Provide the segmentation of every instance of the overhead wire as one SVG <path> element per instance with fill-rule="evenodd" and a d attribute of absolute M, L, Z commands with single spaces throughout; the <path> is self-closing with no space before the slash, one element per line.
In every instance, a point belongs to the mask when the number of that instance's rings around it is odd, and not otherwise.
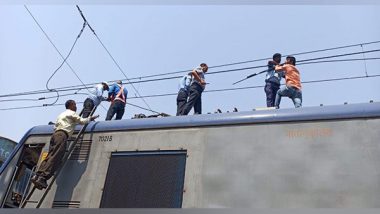
<path fill-rule="evenodd" d="M 310 51 L 296 53 L 292 54 L 288 54 L 284 55 L 284 57 L 292 55 L 292 56 L 296 56 L 314 53 L 330 51 L 335 50 L 348 48 L 366 45 L 375 44 L 380 43 L 380 39 L 379 41 L 375 41 L 363 43 L 354 44 L 342 46 L 332 47 L 334 48 L 328 48 Z M 224 64 L 222 65 L 212 66 L 209 68 L 215 68 L 229 66 L 243 64 L 261 61 L 268 60 L 272 60 L 272 58 L 263 58 L 261 59 L 251 60 L 238 62 L 234 63 Z"/>
<path fill-rule="evenodd" d="M 348 53 L 344 54 L 335 55 L 322 57 L 312 58 L 313 59 L 298 60 L 297 65 L 310 64 L 312 63 L 307 63 L 307 62 L 333 58 L 339 57 L 348 56 L 366 53 L 379 52 L 380 50 L 380 49 L 374 49 L 376 50 L 365 51 Z M 243 81 L 250 78 L 266 72 L 267 70 L 267 69 L 250 75 L 245 78 L 233 83 L 233 85 Z M 263 68 L 269 66 L 267 65 L 261 65 L 263 66 L 248 67 L 250 68 L 233 69 L 227 71 L 229 72 L 235 71 L 239 71 L 245 69 Z M 214 74 L 217 73 L 223 73 L 228 72 L 226 71 L 220 71 L 218 72 L 213 72 Z"/>
<path fill-rule="evenodd" d="M 57 98 L 55 102 L 53 104 L 57 102 L 59 98 L 59 92 L 55 89 L 49 89 L 48 84 L 51 79 L 56 73 L 65 63 L 69 67 L 72 72 L 82 84 L 86 90 L 90 92 L 89 88 L 86 85 L 81 79 L 77 73 L 71 66 L 67 61 L 68 56 L 69 57 L 77 42 L 84 30 L 87 24 L 85 21 L 80 32 L 76 38 L 70 50 L 68 55 L 65 57 L 63 55 L 56 46 L 42 27 L 29 9 L 25 4 L 24 7 L 42 32 L 54 48 L 59 54 L 63 60 L 63 61 L 60 65 L 53 73 L 48 80 L 46 84 L 46 87 L 49 91 L 53 91 L 57 93 Z M 101 105 L 104 110 L 107 111 L 105 107 Z M 52 105 L 50 104 L 43 104 L 46 105 Z M 41 100 L 45 98 L 43 98 L 38 99 Z"/>
<path fill-rule="evenodd" d="M 365 53 L 363 53 L 364 64 L 365 70 L 365 74 L 368 76 L 367 68 L 367 64 L 365 59 L 366 57 L 365 58 Z M 364 48 L 362 44 L 361 47 L 363 52 L 364 52 Z"/>
<path fill-rule="evenodd" d="M 328 60 L 313 62 L 307 62 L 303 63 L 303 65 L 321 63 L 330 63 L 337 62 L 356 61 L 363 61 L 363 59 L 361 58 L 357 58 L 355 59 L 348 59 L 332 60 Z M 0 102 L 17 101 L 37 101 L 42 99 L 10 99 L 8 100 L 0 100 Z M 60 97 L 66 96 L 77 95 L 88 95 L 84 93 L 79 93 L 75 92 L 75 93 L 64 94 L 62 95 L 61 93 Z M 366 60 L 380 60 L 380 57 L 376 57 L 378 58 L 366 58 Z M 175 95 L 178 93 L 170 93 L 168 94 L 164 94 L 158 96 L 161 96 Z M 154 95 L 145 95 L 147 96 L 143 96 L 144 98 L 157 97 Z M 56 98 L 56 96 L 52 96 L 48 97 L 43 98 L 45 99 L 49 99 Z M 130 97 L 127 99 L 132 99 L 139 98 L 136 96 L 134 97 Z M 368 76 L 368 74 L 365 75 Z M 147 108 L 146 110 L 148 111 Z"/>
<path fill-rule="evenodd" d="M 332 55 L 328 56 L 302 60 L 298 61 L 297 65 L 309 64 L 313 64 L 313 62 L 309 62 L 315 60 L 316 61 L 315 63 L 320 63 L 321 59 L 325 59 L 346 56 L 360 54 L 380 51 L 380 50 L 371 50 L 369 51 L 353 52 L 345 54 L 337 55 Z M 0 95 L 0 98 L 12 96 L 20 96 L 31 95 L 36 94 L 49 93 L 49 91 L 43 90 L 37 90 L 35 91 L 24 92 L 18 93 L 6 94 Z M 237 71 L 253 69 L 267 67 L 267 65 L 259 65 L 261 66 L 247 67 L 235 69 L 221 70 L 223 71 L 208 72 L 207 75 L 214 74 L 225 73 Z M 81 85 L 76 85 L 72 86 L 68 86 L 56 88 L 54 88 L 60 92 L 76 90 L 88 89 L 88 88 L 85 84 L 85 88 Z M 147 80 L 143 80 L 131 82 L 132 83 L 141 83 L 158 81 L 174 79 L 181 77 L 182 76 L 174 76 L 172 77 L 166 77 Z M 371 57 L 373 58 L 355 59 L 343 59 L 332 61 L 330 62 L 347 61 L 370 60 L 376 60 L 379 58 Z M 89 83 L 91 84 L 86 84 L 89 85 L 93 85 L 98 83 Z"/>
<path fill-rule="evenodd" d="M 142 97 L 138 91 L 130 80 L 112 55 L 109 51 L 96 33 L 95 31 L 90 25 L 77 4 L 77 7 L 82 17 L 88 24 L 88 25 L 95 36 L 102 46 L 106 51 L 120 71 L 122 72 L 128 82 L 139 96 Z M 353 47 L 366 45 L 380 43 L 380 41 L 372 41 L 374 42 L 369 42 L 356 44 L 341 46 L 330 48 L 322 49 L 311 51 L 303 52 L 292 54 L 287 54 L 290 55 L 294 55 L 292 56 L 321 52 L 334 50 Z M 225 64 L 216 66 L 211 66 L 208 68 L 215 68 L 228 66 L 242 64 L 255 62 L 269 59 L 271 58 L 264 58 L 262 59 L 245 61 L 241 62 Z M 151 75 L 143 77 L 139 77 L 139 79 L 143 78 L 154 77 L 158 75 L 162 76 L 163 75 L 173 74 L 185 72 L 186 71 L 179 71 L 177 72 L 171 72 L 163 74 Z M 151 111 L 151 109 L 149 105 L 146 101 L 146 100 L 142 98 L 144 102 L 148 107 Z M 217 72 L 212 72 L 209 74 L 214 74 Z M 171 78 L 166 78 L 169 79 L 175 78 L 173 77 Z M 185 70 L 187 71 L 191 70 L 190 68 L 189 70 Z M 364 50 L 363 53 L 364 55 Z"/>
<path fill-rule="evenodd" d="M 0 102 L 6 102 L 21 101 L 37 101 L 41 100 L 37 98 L 35 99 L 30 99 L 24 98 L 26 99 L 14 99 L 0 100 Z M 54 96 L 55 99 L 57 96 Z"/>
<path fill-rule="evenodd" d="M 325 59 L 341 57 L 355 55 L 366 53 L 380 52 L 380 49 L 373 49 L 375 50 L 364 51 L 347 53 L 345 54 L 333 55 L 322 57 L 318 57 L 309 59 L 301 60 L 297 60 L 297 65 L 302 65 L 303 62 L 315 61 Z M 260 68 L 264 68 L 268 66 L 269 65 L 260 65 L 258 66 L 253 66 L 241 68 L 225 70 L 212 72 L 208 72 L 207 75 L 214 74 L 225 73 L 229 72 L 233 72 L 237 71 L 255 69 Z"/>
<path fill-rule="evenodd" d="M 67 59 L 67 58 L 70 54 L 76 43 L 79 38 L 81 33 L 82 33 L 85 26 L 84 24 L 83 26 L 80 33 L 74 43 L 67 57 L 64 57 L 62 53 L 59 50 L 51 39 L 39 23 L 35 17 L 26 5 L 24 5 L 24 7 L 37 25 L 54 48 L 59 54 L 64 61 L 63 62 L 59 67 L 53 74 L 49 79 L 47 83 L 46 84 L 46 88 L 50 90 L 48 91 L 57 91 L 54 89 L 49 89 L 48 87 L 48 83 L 52 77 L 59 69 L 64 63 L 66 63 L 72 72 L 83 85 L 85 85 L 78 75 L 70 65 L 68 64 Z M 56 101 L 54 103 L 58 101 L 59 95 L 58 91 L 57 93 L 58 97 Z"/>
<path fill-rule="evenodd" d="M 315 50 L 311 51 L 301 52 L 293 54 L 284 55 L 285 57 L 291 55 L 295 56 L 313 53 L 323 52 L 328 51 L 353 47 L 380 43 L 380 41 L 373 41 L 371 42 L 361 43 L 350 45 L 336 47 L 323 49 Z M 184 70 L 173 72 L 162 73 L 158 74 L 135 77 L 129 78 L 129 80 L 140 80 L 145 78 L 149 78 L 158 76 L 162 76 L 181 73 L 182 74 L 185 72 L 191 71 L 193 69 L 187 69 L 189 70 Z M 270 60 L 273 58 L 261 58 L 263 59 L 258 59 L 233 63 L 229 63 L 220 65 L 213 66 L 209 66 L 209 68 L 216 68 L 229 66 L 249 63 L 262 61 L 266 60 Z M 118 80 L 114 80 L 110 82 L 114 82 Z M 263 67 L 267 66 L 265 65 L 266 66 L 261 66 Z M 210 74 L 210 73 L 211 72 L 207 73 Z"/>
<path fill-rule="evenodd" d="M 32 99 L 24 99 L 24 101 L 30 100 L 31 101 L 37 101 L 57 97 L 57 99 L 52 106 L 58 105 L 56 103 L 60 95 L 55 89 L 48 88 L 48 83 L 58 70 L 66 63 L 71 70 L 76 76 L 85 88 L 88 90 L 88 87 L 84 83 L 79 77 L 72 67 L 68 64 L 67 59 L 70 55 L 76 43 L 84 29 L 87 24 L 96 37 L 113 61 L 118 68 L 123 74 L 128 82 L 135 90 L 138 95 L 128 99 L 138 98 L 142 99 L 148 107 L 150 111 L 157 113 L 159 112 L 153 111 L 143 97 L 152 97 L 156 95 L 141 96 L 137 89 L 132 85 L 135 83 L 149 82 L 156 81 L 178 78 L 178 76 L 170 77 L 148 80 L 141 80 L 143 78 L 148 78 L 152 77 L 185 72 L 185 71 L 172 72 L 160 74 L 138 77 L 129 79 L 123 70 L 92 28 L 84 17 L 82 12 L 80 11 L 83 18 L 84 18 L 85 22 L 82 27 L 81 31 L 70 50 L 68 55 L 65 58 L 60 52 L 44 30 L 27 7 L 28 6 L 24 5 L 25 8 L 39 27 L 56 50 L 64 60 L 58 68 L 50 77 L 46 84 L 46 88 L 50 91 L 39 90 L 31 93 L 39 94 L 43 93 L 56 92 L 58 96 L 53 96 L 44 98 Z M 333 57 L 339 57 L 352 55 L 359 54 L 363 54 L 363 59 L 356 59 L 338 60 L 341 61 L 353 61 L 364 60 L 366 76 L 342 78 L 338 78 L 326 80 L 318 80 L 314 81 L 304 82 L 302 83 L 312 83 L 324 81 L 335 81 L 352 79 L 378 77 L 379 75 L 373 75 L 369 76 L 367 71 L 366 60 L 372 60 L 380 58 L 365 58 L 365 53 L 369 53 L 379 51 L 379 50 L 364 51 L 363 45 L 367 45 L 371 44 L 380 43 L 380 41 L 375 41 L 373 42 L 362 43 L 318 50 L 298 53 L 294 54 L 288 54 L 294 56 L 298 55 L 314 53 L 318 52 L 334 50 L 358 46 L 360 45 L 362 48 L 362 52 L 352 53 L 348 54 L 336 55 Z M 269 60 L 272 58 L 262 58 L 264 59 L 259 59 L 225 64 L 213 66 L 210 66 L 210 68 L 216 68 L 234 65 L 256 62 L 265 60 Z M 333 62 L 333 60 L 329 61 L 309 62 L 309 61 L 325 59 L 332 58 L 332 55 L 327 57 L 322 57 L 311 59 L 301 60 L 297 62 L 304 62 L 297 65 L 307 64 Z M 210 72 L 207 74 L 214 74 L 230 72 L 249 69 L 260 68 L 257 66 L 249 67 L 237 69 L 231 69 L 223 71 Z M 30 95 L 28 92 L 17 93 L 18 96 Z M 213 92 L 222 91 L 225 89 L 222 89 L 218 90 L 210 90 L 204 92 Z M 132 79 L 140 79 L 141 81 L 131 82 Z M 232 88 L 230 89 L 226 89 L 224 90 L 239 90 L 239 88 Z M 250 87 L 243 87 L 245 88 L 260 87 L 258 86 L 252 86 Z M 0 100 L 0 102 L 10 101 L 12 100 Z M 62 96 L 68 96 L 72 94 L 61 95 Z M 0 95 L 0 97 L 6 97 L 6 95 Z M 78 90 L 77 88 L 75 89 L 71 88 L 71 90 Z M 267 67 L 266 66 L 259 66 L 261 67 Z M 19 99 L 20 102 L 23 99 Z M 45 107 L 43 106 L 37 106 L 40 107 Z M 178 93 L 173 93 L 173 95 Z M 78 10 L 80 10 L 78 6 Z M 71 86 L 65 87 L 67 88 Z M 139 108 L 143 109 L 142 107 Z"/>
<path fill-rule="evenodd" d="M 50 81 L 56 73 L 57 73 L 67 60 L 71 54 L 77 42 L 84 30 L 86 26 L 86 23 L 83 23 L 83 25 L 81 29 L 79 34 L 77 36 L 69 52 L 66 57 L 65 57 L 63 61 L 58 67 L 52 74 L 49 78 L 46 83 L 46 87 L 49 91 L 53 91 L 57 92 L 57 97 L 56 101 L 51 104 L 53 104 L 57 102 L 59 98 L 59 94 L 57 90 L 53 89 L 50 89 L 49 86 L 48 87 Z M 52 105 L 50 104 L 44 104 L 47 105 Z"/>
<path fill-rule="evenodd" d="M 325 63 L 342 62 L 358 61 L 362 61 L 365 59 L 360 58 L 357 58 L 353 59 L 347 59 L 331 60 L 327 60 L 311 62 L 307 62 L 301 63 L 301 65 L 316 64 L 321 63 Z M 153 81 L 164 80 L 175 79 L 180 77 L 182 76 L 173 76 L 175 77 L 170 77 L 157 79 L 147 80 L 137 81 L 133 83 L 136 83 L 150 82 Z M 372 58 L 367 58 L 364 60 L 380 60 L 380 57 L 374 57 Z M 53 96 L 49 98 L 53 98 L 55 96 Z M 148 96 L 142 96 L 145 98 Z M 75 94 L 70 94 L 73 95 Z M 1 99 L 0 101 L 1 103 Z"/>
<path fill-rule="evenodd" d="M 345 77 L 339 78 L 334 78 L 317 80 L 303 81 L 302 84 L 310 84 L 327 82 L 340 81 L 351 80 L 360 79 L 373 78 L 380 77 L 380 74 L 374 74 L 376 75 L 360 76 Z M 204 93 L 212 93 L 217 92 L 234 91 L 238 90 L 255 89 L 262 88 L 265 86 L 263 85 L 257 85 L 253 86 L 241 87 L 219 89 L 209 90 L 204 91 Z M 39 105 L 37 106 L 24 106 L 18 107 L 2 108 L 0 109 L 1 111 L 10 110 L 22 109 L 33 108 L 48 107 Z M 179 93 L 168 93 L 164 94 L 159 94 L 147 95 L 143 97 L 145 98 L 161 97 L 170 96 L 174 96 L 178 94 Z M 131 97 L 128 99 L 140 99 L 140 97 Z M 51 106 L 64 105 L 63 103 L 61 104 L 55 104 Z M 133 106 L 143 109 L 145 108 L 135 105 Z M 84 102 L 80 102 L 78 103 L 82 103 Z M 159 112 L 154 112 L 157 113 Z"/>
<path fill-rule="evenodd" d="M 380 74 L 376 74 L 378 75 L 361 76 L 347 77 L 337 78 L 325 79 L 319 80 L 303 81 L 302 84 L 319 83 L 335 81 L 350 80 L 358 79 L 371 78 L 380 77 Z M 210 90 L 206 90 L 202 93 L 209 93 L 218 92 L 231 91 L 249 89 L 253 89 L 262 88 L 265 86 L 263 85 L 256 85 L 254 86 L 238 87 L 232 88 L 216 89 Z M 177 93 L 167 93 L 165 94 L 158 94 L 143 96 L 146 98 L 162 97 L 169 96 L 173 96 L 179 94 Z M 138 97 L 136 97 L 131 97 L 128 99 L 134 99 Z"/>
<path fill-rule="evenodd" d="M 380 39 L 379 41 L 374 41 L 370 42 L 360 43 L 349 45 L 341 46 L 330 48 L 321 49 L 317 50 L 301 52 L 292 54 L 288 54 L 284 55 L 285 57 L 291 55 L 296 56 L 314 53 L 329 51 L 354 47 L 356 47 L 362 45 L 367 45 L 376 44 L 380 43 Z M 262 61 L 268 60 L 272 60 L 272 58 L 260 58 L 262 59 L 258 59 L 243 61 L 233 63 L 221 64 L 222 65 L 209 66 L 209 69 L 215 68 L 226 67 L 236 65 L 244 64 Z M 173 74 L 177 74 L 191 71 L 193 69 L 186 69 L 188 70 L 183 70 L 179 71 L 171 72 L 157 74 L 142 76 L 138 77 L 130 78 L 130 80 L 148 78 L 159 76 L 169 75 Z"/>
<path fill-rule="evenodd" d="M 135 86 L 130 81 L 126 74 L 121 67 L 117 62 L 113 56 L 107 48 L 91 26 L 85 17 L 82 11 L 77 4 L 76 6 L 80 13 L 82 17 L 87 23 L 91 30 L 95 36 L 96 38 L 104 49 L 108 54 L 116 66 L 119 70 L 124 76 L 128 82 L 132 87 L 137 94 L 141 97 L 140 93 L 139 92 Z M 154 112 L 144 98 L 141 98 L 150 111 Z"/>
<path fill-rule="evenodd" d="M 165 113 L 162 113 L 152 110 L 146 108 L 133 104 L 129 102 L 126 102 L 126 104 L 140 109 L 153 112 L 153 113 L 162 114 L 169 115 Z M 135 98 L 139 98 L 141 97 L 137 97 Z"/>
<path fill-rule="evenodd" d="M 27 109 L 34 108 L 50 107 L 55 106 L 61 106 L 65 105 L 64 103 L 61 103 L 57 104 L 53 104 L 49 106 L 40 105 L 28 106 L 12 107 L 8 108 L 4 108 L 0 109 L 0 111 L 13 110 Z M 148 109 L 135 104 L 129 102 L 125 104 L 144 110 L 149 111 L 151 110 Z M 156 113 L 162 115 L 167 115 L 169 114 L 163 113 L 161 113 L 156 111 L 152 111 L 154 113 Z M 77 104 L 82 104 L 85 102 L 77 102 Z"/>

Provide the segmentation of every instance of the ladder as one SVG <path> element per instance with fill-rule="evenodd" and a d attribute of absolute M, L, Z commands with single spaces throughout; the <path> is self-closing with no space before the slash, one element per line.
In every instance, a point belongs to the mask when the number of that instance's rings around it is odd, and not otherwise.
<path fill-rule="evenodd" d="M 72 143 L 69 144 L 69 147 L 64 156 L 62 160 L 63 160 L 61 166 L 60 166 L 52 177 L 51 180 L 46 189 L 42 190 L 43 192 L 42 196 L 37 202 L 36 208 L 40 208 L 41 205 L 55 181 L 58 176 L 59 176 L 60 172 L 63 168 L 70 157 L 75 148 L 76 145 L 80 139 L 83 139 L 83 136 L 88 124 L 90 123 L 83 125 L 83 126 L 80 130 Z M 35 201 L 31 201 L 29 200 L 37 188 L 34 184 L 31 190 L 25 198 L 20 204 L 20 208 L 25 208 L 25 207 L 28 203 L 29 202 L 34 202 L 35 204 Z M 89 115 L 90 118 L 94 113 L 96 109 L 96 105 L 91 111 Z M 29 187 L 31 182 L 29 178 L 27 188 Z M 85 111 L 84 112 L 83 108 L 79 115 L 81 116 Z M 70 139 L 67 140 L 70 141 Z"/>

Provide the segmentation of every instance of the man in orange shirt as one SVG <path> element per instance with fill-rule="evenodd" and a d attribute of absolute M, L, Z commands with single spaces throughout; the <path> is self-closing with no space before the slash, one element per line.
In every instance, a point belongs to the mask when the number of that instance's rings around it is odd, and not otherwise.
<path fill-rule="evenodd" d="M 277 65 L 275 67 L 275 71 L 278 72 L 283 71 L 285 75 L 285 78 L 286 84 L 284 87 L 277 91 L 276 97 L 275 100 L 275 108 L 279 108 L 280 103 L 283 96 L 288 97 L 293 101 L 295 107 L 298 108 L 302 106 L 302 88 L 300 78 L 300 74 L 297 68 L 295 67 L 296 63 L 296 58 L 292 56 L 288 56 L 284 65 L 283 66 Z"/>

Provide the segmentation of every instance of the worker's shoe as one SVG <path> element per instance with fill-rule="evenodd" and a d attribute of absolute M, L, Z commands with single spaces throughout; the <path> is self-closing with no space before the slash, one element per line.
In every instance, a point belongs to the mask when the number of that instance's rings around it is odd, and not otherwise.
<path fill-rule="evenodd" d="M 31 182 L 35 185 L 35 187 L 40 190 L 47 188 L 48 185 L 45 178 L 41 176 L 35 175 L 31 178 Z"/>

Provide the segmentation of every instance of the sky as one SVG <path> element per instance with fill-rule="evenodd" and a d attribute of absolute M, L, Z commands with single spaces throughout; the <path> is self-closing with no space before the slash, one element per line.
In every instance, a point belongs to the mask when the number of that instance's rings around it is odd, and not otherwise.
<path fill-rule="evenodd" d="M 189 70 L 203 62 L 211 66 L 257 59 L 269 58 L 275 53 L 289 54 L 380 40 L 380 29 L 378 25 L 380 5 L 176 5 L 130 5 L 126 4 L 108 5 L 94 5 L 87 4 L 79 6 L 103 43 L 129 78 L 179 71 Z M 62 59 L 36 24 L 23 5 L 11 4 L 1 4 L 0 9 L 0 95 L 44 89 L 47 80 L 57 67 L 62 63 Z M 261 68 L 206 76 L 207 85 L 202 97 L 203 113 L 213 112 L 218 108 L 225 112 L 237 107 L 242 112 L 266 106 L 264 88 L 209 93 L 208 90 L 263 85 L 265 76 L 259 75 L 236 85 L 232 83 L 263 69 Z M 380 102 L 380 91 L 379 77 L 362 79 L 327 82 L 303 85 L 303 106 L 338 105 L 345 103 L 365 103 L 371 101 Z M 67 61 L 85 84 L 120 79 L 126 79 L 91 31 L 86 27 Z M 33 5 L 27 6 L 41 26 L 64 56 L 68 53 L 83 24 L 83 20 L 74 5 Z M 18 141 L 32 126 L 43 125 L 55 120 L 58 115 L 66 109 L 61 105 L 56 106 L 13 110 L 0 110 L 0 135 Z M 314 64 L 297 66 L 301 73 L 301 81 L 307 81 L 367 75 L 379 75 L 380 60 Z M 170 80 L 133 84 L 141 95 L 177 93 L 179 78 Z M 175 115 L 176 109 L 176 96 L 145 98 L 152 110 Z M 50 88 L 61 87 L 81 84 L 67 65 L 63 65 L 49 83 Z M 0 109 L 23 106 L 43 105 L 55 100 L 5 102 L 6 99 L 35 98 L 55 95 L 54 94 L 0 98 Z M 363 51 L 361 46 L 337 50 L 296 56 L 298 60 Z M 153 113 L 127 105 L 123 119 L 129 119 L 138 113 L 151 114 Z M 219 68 L 210 68 L 208 72 L 261 65 L 265 65 L 266 61 Z M 64 103 L 68 98 L 83 103 L 86 95 L 62 96 L 57 103 Z M 104 101 L 97 111 L 100 116 L 99 120 L 104 120 L 110 103 Z M 380 43 L 362 46 L 364 51 L 380 49 Z M 294 108 L 290 99 L 284 98 L 280 108 Z M 142 99 L 127 99 L 130 103 L 147 108 Z M 126 85 L 130 97 L 135 97 L 136 93 L 130 85 Z M 364 57 L 380 57 L 380 52 L 366 53 Z M 363 58 L 362 54 L 338 59 Z M 77 104 L 79 112 L 83 104 Z"/>

